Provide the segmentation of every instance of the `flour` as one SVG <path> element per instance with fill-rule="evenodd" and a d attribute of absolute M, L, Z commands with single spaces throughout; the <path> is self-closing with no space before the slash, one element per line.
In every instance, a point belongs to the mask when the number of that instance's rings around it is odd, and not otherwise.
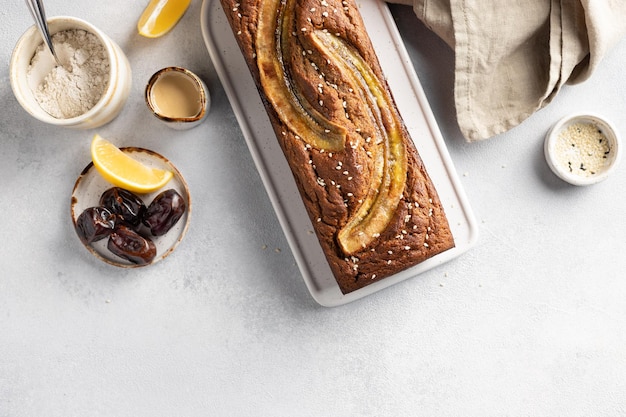
<path fill-rule="evenodd" d="M 110 68 L 109 62 L 105 48 L 96 36 L 83 30 L 73 29 L 59 32 L 52 36 L 52 41 L 57 55 L 63 66 L 55 66 L 48 72 L 43 80 L 33 91 L 35 98 L 43 109 L 54 117 L 63 119 L 79 116 L 93 107 L 101 97 L 108 83 Z M 37 68 L 50 54 L 44 47 L 43 42 L 37 49 L 29 67 L 29 77 L 38 72 Z"/>

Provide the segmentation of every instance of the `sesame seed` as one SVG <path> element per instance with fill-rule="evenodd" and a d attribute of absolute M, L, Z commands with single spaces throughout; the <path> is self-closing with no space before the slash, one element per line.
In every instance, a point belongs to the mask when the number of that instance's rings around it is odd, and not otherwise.
<path fill-rule="evenodd" d="M 559 134 L 555 148 L 558 153 L 558 163 L 567 168 L 572 172 L 584 177 L 588 177 L 594 175 L 599 171 L 606 167 L 611 148 L 605 135 L 594 124 L 586 123 L 575 123 L 570 126 Z"/>

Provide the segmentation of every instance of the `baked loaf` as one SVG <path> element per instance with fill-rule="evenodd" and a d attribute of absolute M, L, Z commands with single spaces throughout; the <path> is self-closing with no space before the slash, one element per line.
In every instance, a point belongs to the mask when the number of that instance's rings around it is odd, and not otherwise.
<path fill-rule="evenodd" d="M 366 31 L 357 6 L 353 0 L 220 0 L 264 103 L 278 140 L 289 164 L 320 243 L 341 291 L 345 294 L 399 272 L 454 246 L 454 241 L 440 200 L 399 114 Z"/>

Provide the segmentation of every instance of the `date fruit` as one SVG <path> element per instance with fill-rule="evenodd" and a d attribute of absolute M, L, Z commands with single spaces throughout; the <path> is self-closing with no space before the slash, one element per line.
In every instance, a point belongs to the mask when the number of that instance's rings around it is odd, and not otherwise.
<path fill-rule="evenodd" d="M 109 236 L 115 227 L 115 215 L 105 208 L 101 207 L 91 207 L 84 210 L 77 219 L 75 226 L 77 234 L 83 243 L 88 244 L 95 242 Z"/>
<path fill-rule="evenodd" d="M 120 216 L 125 223 L 136 229 L 140 226 L 142 218 L 146 210 L 146 206 L 140 197 L 129 191 L 118 187 L 114 187 L 105 191 L 100 198 L 100 205 L 111 212 Z"/>
<path fill-rule="evenodd" d="M 107 247 L 112 253 L 133 263 L 139 265 L 149 264 L 156 256 L 156 246 L 149 238 L 145 238 L 129 227 L 124 225 L 118 225 L 109 236 Z"/>
<path fill-rule="evenodd" d="M 143 219 L 143 224 L 149 228 L 153 236 L 160 236 L 166 234 L 179 220 L 183 215 L 186 209 L 185 201 L 181 195 L 174 189 L 169 189 L 160 193 L 150 204 L 145 212 Z"/>

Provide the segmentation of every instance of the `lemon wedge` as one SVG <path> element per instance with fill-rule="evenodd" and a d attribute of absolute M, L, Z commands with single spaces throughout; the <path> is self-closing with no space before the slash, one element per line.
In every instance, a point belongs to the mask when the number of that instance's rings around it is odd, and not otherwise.
<path fill-rule="evenodd" d="M 161 188 L 172 179 L 173 175 L 172 171 L 149 167 L 131 157 L 122 151 L 109 141 L 96 134 L 93 139 L 91 145 L 91 156 L 94 165 L 103 178 L 114 185 L 138 193 L 147 193 L 155 191 Z"/>
<path fill-rule="evenodd" d="M 176 24 L 184 14 L 192 0 L 151 0 L 138 21 L 137 28 L 139 34 L 145 37 L 152 38 L 160 37 L 170 31 Z"/>

